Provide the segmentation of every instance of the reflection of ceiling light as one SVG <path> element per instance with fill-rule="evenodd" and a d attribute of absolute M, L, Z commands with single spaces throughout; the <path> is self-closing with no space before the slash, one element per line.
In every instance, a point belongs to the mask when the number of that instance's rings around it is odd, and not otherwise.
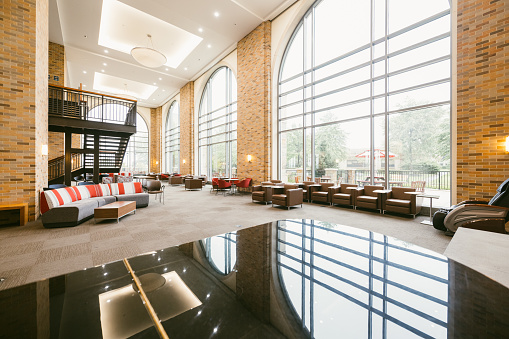
<path fill-rule="evenodd" d="M 107 64 L 105 63 L 103 63 L 103 66 L 107 66 Z"/>
<path fill-rule="evenodd" d="M 210 43 L 209 45 L 207 45 L 208 48 L 212 48 L 211 47 Z"/>
<path fill-rule="evenodd" d="M 219 15 L 219 12 L 215 11 L 217 12 L 214 12 L 214 16 L 217 17 L 219 17 L 220 13 Z"/>
<path fill-rule="evenodd" d="M 162 80 L 162 78 L 157 78 L 160 80 Z"/>
<path fill-rule="evenodd" d="M 152 68 L 156 68 L 161 66 L 165 64 L 167 60 L 165 55 L 158 51 L 152 48 L 146 47 L 136 47 L 131 50 L 131 54 L 136 61 L 142 65 L 148 67 Z M 146 34 L 152 46 L 153 47 L 151 34 Z"/>
<path fill-rule="evenodd" d="M 185 67 L 184 70 L 187 70 L 189 68 Z"/>
<path fill-rule="evenodd" d="M 85 74 L 88 72 L 84 71 L 82 72 Z"/>
<path fill-rule="evenodd" d="M 109 53 L 108 50 L 104 50 L 105 53 Z"/>
<path fill-rule="evenodd" d="M 106 71 L 104 69 L 100 71 L 104 73 Z"/>
<path fill-rule="evenodd" d="M 198 29 L 199 32 L 203 32 L 203 29 L 201 28 Z"/>
<path fill-rule="evenodd" d="M 170 69 L 166 68 L 164 69 L 167 71 Z"/>

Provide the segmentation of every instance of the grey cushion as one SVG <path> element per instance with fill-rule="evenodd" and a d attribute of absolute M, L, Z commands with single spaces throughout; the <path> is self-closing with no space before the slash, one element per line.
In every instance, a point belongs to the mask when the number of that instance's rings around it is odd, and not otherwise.
<path fill-rule="evenodd" d="M 136 194 L 131 194 L 117 195 L 113 196 L 118 200 L 116 201 L 135 201 L 136 203 L 136 208 L 139 208 L 148 206 L 149 202 L 149 194 L 147 193 L 134 193 Z"/>
<path fill-rule="evenodd" d="M 42 222 L 44 227 L 48 228 L 63 227 L 74 226 L 94 216 L 94 209 L 99 206 L 99 200 L 87 199 L 85 200 L 77 201 L 53 208 L 42 215 Z"/>

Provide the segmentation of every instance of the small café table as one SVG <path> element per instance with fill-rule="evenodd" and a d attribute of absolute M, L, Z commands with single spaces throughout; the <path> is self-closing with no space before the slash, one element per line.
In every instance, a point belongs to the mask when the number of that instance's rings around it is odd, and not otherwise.
<path fill-rule="evenodd" d="M 432 203 L 433 199 L 438 199 L 441 197 L 437 195 L 426 194 L 422 193 L 420 194 L 418 194 L 417 197 L 428 198 L 430 203 L 429 210 L 430 208 L 429 219 L 430 220 L 425 220 L 421 221 L 421 224 L 429 225 L 432 226 L 433 224 L 432 217 L 433 219 L 432 212 Z"/>

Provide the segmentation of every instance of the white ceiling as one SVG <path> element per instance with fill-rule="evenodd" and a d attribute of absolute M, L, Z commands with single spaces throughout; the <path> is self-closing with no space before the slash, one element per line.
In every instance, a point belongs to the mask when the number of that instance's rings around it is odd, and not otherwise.
<path fill-rule="evenodd" d="M 126 92 L 137 97 L 141 106 L 150 107 L 159 107 L 173 96 L 188 82 L 196 79 L 218 59 L 224 57 L 236 47 L 236 43 L 264 21 L 273 19 L 297 0 L 290 0 L 122 0 L 104 0 L 104 7 L 110 9 L 103 12 L 103 0 L 88 1 L 74 0 L 50 0 L 50 14 L 49 41 L 65 45 L 67 65 L 67 86 L 78 88 L 81 82 L 86 90 L 119 95 Z M 151 34 L 153 47 L 167 56 L 168 64 L 157 68 L 147 68 L 137 63 L 129 53 L 130 48 L 150 46 L 146 34 Z"/>

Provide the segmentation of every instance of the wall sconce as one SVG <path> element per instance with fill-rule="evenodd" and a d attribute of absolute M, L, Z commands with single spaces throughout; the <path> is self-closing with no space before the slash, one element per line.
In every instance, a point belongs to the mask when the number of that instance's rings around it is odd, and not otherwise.
<path fill-rule="evenodd" d="M 183 158 L 183 164 L 187 163 L 186 162 L 185 158 L 184 160 Z"/>
<path fill-rule="evenodd" d="M 252 155 L 248 154 L 250 155 L 247 155 L 247 161 L 250 162 L 252 161 Z"/>
<path fill-rule="evenodd" d="M 43 156 L 47 156 L 48 154 L 48 146 L 47 144 L 43 144 L 41 148 L 41 152 Z"/>
<path fill-rule="evenodd" d="M 509 136 L 506 137 L 505 148 L 506 152 L 509 152 Z"/>

